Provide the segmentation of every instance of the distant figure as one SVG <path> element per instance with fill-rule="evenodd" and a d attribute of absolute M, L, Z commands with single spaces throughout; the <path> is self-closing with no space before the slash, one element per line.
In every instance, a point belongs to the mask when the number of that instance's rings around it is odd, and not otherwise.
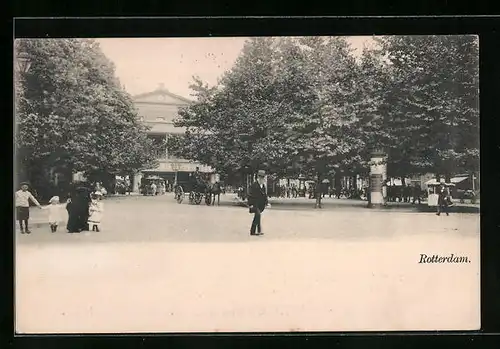
<path fill-rule="evenodd" d="M 199 170 L 199 167 L 196 167 L 195 172 L 192 173 L 191 180 L 192 190 L 190 191 L 196 192 L 200 190 L 202 180 L 202 176 Z"/>
<path fill-rule="evenodd" d="M 414 187 L 413 188 L 413 199 L 412 204 L 416 204 L 415 203 L 417 200 L 419 205 L 421 204 L 421 189 L 418 183 L 415 183 Z"/>
<path fill-rule="evenodd" d="M 21 230 L 21 234 L 30 234 L 31 232 L 28 225 L 30 213 L 29 210 L 29 202 L 31 201 L 41 209 L 42 207 L 32 194 L 28 190 L 28 183 L 23 182 L 20 189 L 15 194 L 15 202 L 17 218 Z M 24 222 L 24 227 L 22 226 Z"/>
<path fill-rule="evenodd" d="M 443 184 L 438 189 L 438 203 L 436 216 L 437 215 L 439 216 L 441 212 L 445 212 L 448 217 L 449 215 L 448 209 L 449 203 L 449 195 L 448 191 Z"/>
<path fill-rule="evenodd" d="M 259 169 L 257 176 L 257 180 L 251 186 L 249 196 L 248 198 L 249 212 L 254 214 L 254 216 L 251 227 L 250 231 L 250 235 L 263 235 L 262 231 L 261 222 L 261 214 L 265 209 L 268 204 L 268 198 L 265 189 L 264 185 L 265 171 Z"/>
<path fill-rule="evenodd" d="M 153 195 L 157 195 L 157 187 L 155 183 L 153 181 L 150 186 L 152 196 Z"/>
<path fill-rule="evenodd" d="M 95 192 L 100 192 L 103 196 L 107 195 L 107 191 L 103 185 L 101 184 L 103 183 L 97 182 L 95 188 Z"/>
<path fill-rule="evenodd" d="M 178 184 L 175 184 L 174 187 L 175 187 L 174 192 L 174 196 L 175 200 L 179 202 L 180 203 L 182 202 L 184 195 L 184 191 L 182 186 Z"/>
<path fill-rule="evenodd" d="M 213 195 L 213 197 L 212 206 L 213 204 L 214 206 L 216 197 L 217 197 L 217 204 L 219 207 L 220 203 L 220 196 L 222 191 L 221 186 L 222 185 L 218 182 L 220 181 L 216 181 L 212 187 L 212 189 L 210 195 L 214 194 Z"/>

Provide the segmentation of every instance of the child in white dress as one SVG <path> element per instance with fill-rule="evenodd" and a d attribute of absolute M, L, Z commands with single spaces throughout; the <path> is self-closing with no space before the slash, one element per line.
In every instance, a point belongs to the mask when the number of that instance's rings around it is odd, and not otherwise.
<path fill-rule="evenodd" d="M 55 233 L 59 224 L 62 220 L 62 213 L 63 207 L 60 205 L 60 201 L 58 196 L 53 196 L 49 201 L 49 205 L 44 208 L 48 210 L 48 219 L 52 234 L 53 233 Z"/>
<path fill-rule="evenodd" d="M 103 202 L 101 201 L 102 195 L 99 191 L 95 193 L 91 194 L 91 202 L 89 206 L 89 216 L 88 221 L 89 227 L 93 231 L 100 232 L 100 226 L 103 215 L 104 208 L 103 206 Z"/>

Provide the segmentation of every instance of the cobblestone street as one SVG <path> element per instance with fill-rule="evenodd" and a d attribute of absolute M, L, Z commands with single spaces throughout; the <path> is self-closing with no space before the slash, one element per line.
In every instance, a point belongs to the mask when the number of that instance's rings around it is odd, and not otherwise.
<path fill-rule="evenodd" d="M 114 332 L 261 331 L 401 330 L 476 329 L 479 325 L 479 215 L 458 213 L 439 217 L 432 213 L 387 210 L 377 211 L 347 205 L 317 210 L 310 208 L 290 209 L 291 205 L 278 200 L 262 215 L 265 236 L 255 237 L 248 236 L 251 217 L 247 209 L 232 205 L 232 196 L 224 197 L 221 206 L 209 207 L 175 203 L 171 194 L 160 197 L 131 196 L 106 199 L 102 231 L 67 235 L 63 226 L 55 235 L 42 223 L 44 210 L 32 210 L 32 235 L 16 234 L 16 326 L 19 332 Z M 420 254 L 468 256 L 470 264 L 419 264 Z"/>

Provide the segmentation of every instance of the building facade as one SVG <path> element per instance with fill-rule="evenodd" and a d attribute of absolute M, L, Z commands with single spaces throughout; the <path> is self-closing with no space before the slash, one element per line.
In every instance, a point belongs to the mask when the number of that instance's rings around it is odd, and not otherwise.
<path fill-rule="evenodd" d="M 185 129 L 180 127 L 175 127 L 173 123 L 178 114 L 179 108 L 188 105 L 191 101 L 183 97 L 174 94 L 165 89 L 162 84 L 154 91 L 138 95 L 133 97 L 134 103 L 139 115 L 144 123 L 149 126 L 148 137 L 155 142 L 161 143 L 167 140 L 170 135 L 185 134 Z M 196 167 L 199 167 L 200 172 L 205 173 L 209 176 L 211 181 L 215 180 L 216 176 L 212 168 L 205 165 L 174 157 L 169 153 L 167 147 L 165 150 L 158 153 L 159 165 L 157 168 L 147 169 L 142 171 L 134 176 L 133 187 L 133 192 L 139 192 L 142 178 L 149 176 L 157 176 L 162 178 L 171 184 L 184 184 L 188 182 L 190 174 L 195 171 Z"/>

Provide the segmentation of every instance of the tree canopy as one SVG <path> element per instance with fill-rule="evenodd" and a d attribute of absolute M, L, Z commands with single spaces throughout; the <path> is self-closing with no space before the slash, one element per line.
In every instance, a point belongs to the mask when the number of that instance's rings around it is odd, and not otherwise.
<path fill-rule="evenodd" d="M 225 73 L 216 86 L 210 87 L 197 78 L 192 87 L 197 101 L 181 111 L 175 125 L 188 128 L 185 137 L 172 139 L 169 147 L 179 156 L 208 164 L 225 173 L 262 168 L 278 175 L 303 175 L 319 177 L 342 171 L 347 174 L 366 173 L 369 168 L 370 151 L 381 148 L 389 153 L 389 173 L 394 176 L 404 176 L 428 172 L 448 173 L 478 169 L 478 51 L 477 38 L 473 36 L 392 36 L 377 39 L 378 45 L 372 49 L 365 49 L 357 58 L 345 38 L 325 37 L 251 38 L 247 42 L 232 69 Z"/>
<path fill-rule="evenodd" d="M 41 167 L 48 168 L 63 168 L 70 171 L 98 172 L 117 174 L 152 166 L 156 166 L 155 149 L 146 136 L 147 128 L 140 122 L 130 97 L 124 90 L 115 76 L 113 64 L 106 58 L 95 39 L 21 39 L 17 43 L 24 52 L 28 53 L 31 59 L 31 68 L 22 78 L 23 86 L 18 103 L 16 142 L 20 165 L 30 168 L 32 173 Z"/>
<path fill-rule="evenodd" d="M 391 63 L 391 80 L 386 91 L 385 102 L 381 109 L 383 117 L 379 126 L 388 131 L 388 136 L 382 144 L 389 149 L 393 169 L 399 169 L 399 176 L 402 172 L 411 173 L 436 172 L 442 174 L 449 174 L 454 172 L 477 171 L 479 163 L 479 57 L 477 36 L 455 35 L 457 36 L 389 36 L 378 39 L 382 53 Z"/>

